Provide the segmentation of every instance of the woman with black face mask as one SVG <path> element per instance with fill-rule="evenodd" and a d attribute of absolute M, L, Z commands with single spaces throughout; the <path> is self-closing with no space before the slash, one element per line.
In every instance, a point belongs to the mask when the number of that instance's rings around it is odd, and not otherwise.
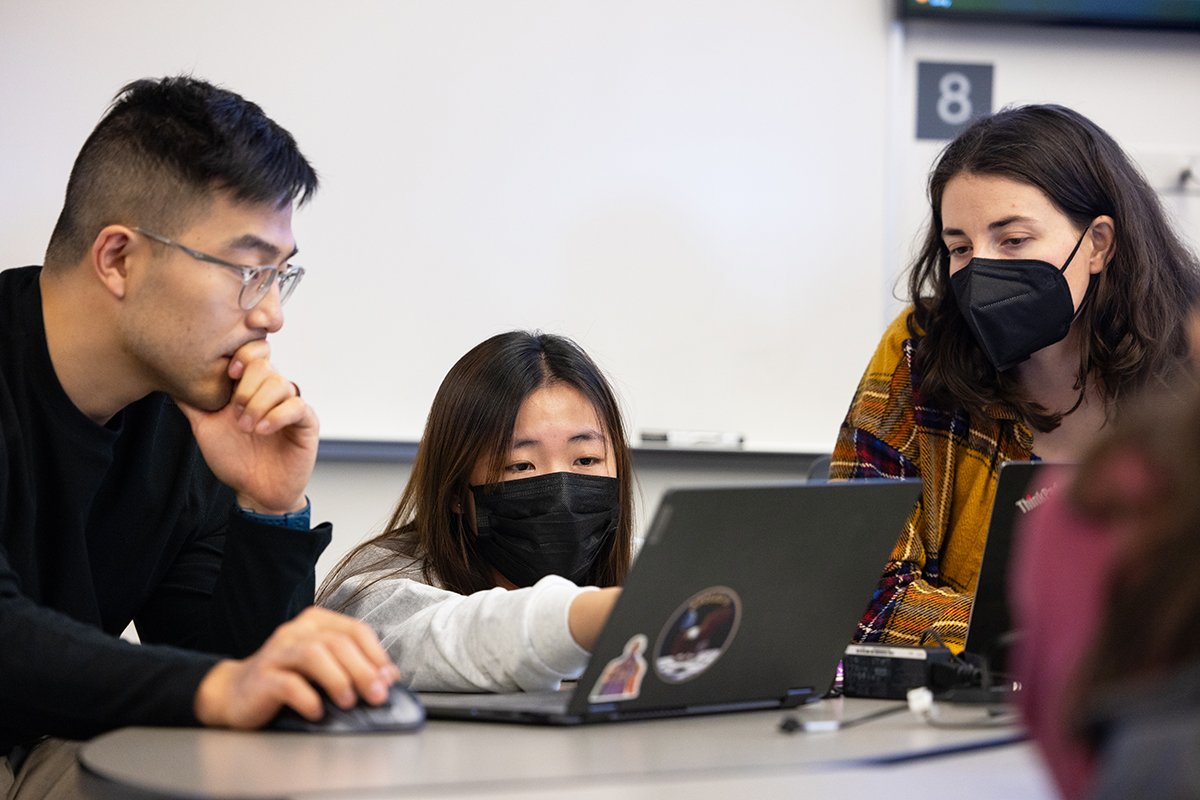
<path fill-rule="evenodd" d="M 630 565 L 633 517 L 630 458 L 620 411 L 611 387 L 594 362 L 574 343 L 564 337 L 516 331 L 489 338 L 462 357 L 447 374 L 434 400 L 410 479 L 384 532 L 354 549 L 333 570 L 317 594 L 319 603 L 362 618 L 374 627 L 407 681 L 419 690 L 498 691 L 550 689 L 581 673 Z"/>
<path fill-rule="evenodd" d="M 1132 393 L 1149 388 L 1179 386 L 1173 379 L 1187 373 L 1188 353 L 1185 320 L 1200 291 L 1198 261 L 1172 229 L 1153 190 L 1115 141 L 1095 124 L 1074 111 L 1053 104 L 1009 108 L 972 124 L 940 153 L 928 182 L 932 218 L 908 280 L 910 306 L 889 327 L 865 372 L 840 431 L 830 467 L 830 478 L 921 477 L 923 493 L 905 526 L 857 631 L 860 640 L 915 646 L 931 628 L 951 645 L 963 645 L 1000 464 L 1012 460 L 1076 461 Z"/>

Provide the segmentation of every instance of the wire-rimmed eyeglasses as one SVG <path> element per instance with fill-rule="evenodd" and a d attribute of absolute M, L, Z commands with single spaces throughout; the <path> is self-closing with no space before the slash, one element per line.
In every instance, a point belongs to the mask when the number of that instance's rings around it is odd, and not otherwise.
<path fill-rule="evenodd" d="M 178 249 L 199 261 L 236 271 L 239 275 L 242 285 L 239 295 L 239 306 L 246 311 L 254 308 L 269 292 L 272 284 L 278 275 L 278 280 L 281 305 L 285 302 L 295 290 L 305 272 L 303 267 L 286 263 L 282 269 L 272 266 L 251 266 L 236 264 L 196 250 L 166 237 L 133 225 L 131 229 L 158 243 Z"/>

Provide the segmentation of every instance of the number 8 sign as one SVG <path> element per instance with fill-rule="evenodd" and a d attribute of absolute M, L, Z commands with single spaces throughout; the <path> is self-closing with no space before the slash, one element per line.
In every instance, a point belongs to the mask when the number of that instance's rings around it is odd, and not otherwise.
<path fill-rule="evenodd" d="M 992 110 L 992 90 L 993 66 L 989 64 L 962 64 L 919 62 L 917 86 L 917 139 L 951 139 L 973 119 L 990 114 Z"/>

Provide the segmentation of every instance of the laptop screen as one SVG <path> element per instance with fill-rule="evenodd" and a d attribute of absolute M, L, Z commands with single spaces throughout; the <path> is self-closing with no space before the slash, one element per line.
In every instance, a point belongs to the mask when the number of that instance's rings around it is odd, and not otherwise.
<path fill-rule="evenodd" d="M 1008 651 L 1014 636 L 1007 598 L 1008 570 L 1015 530 L 1041 505 L 1058 490 L 1063 477 L 1061 471 L 1040 462 L 1008 462 L 1001 466 L 965 646 L 966 652 L 985 658 L 992 673 L 1003 673 L 1006 667 Z"/>

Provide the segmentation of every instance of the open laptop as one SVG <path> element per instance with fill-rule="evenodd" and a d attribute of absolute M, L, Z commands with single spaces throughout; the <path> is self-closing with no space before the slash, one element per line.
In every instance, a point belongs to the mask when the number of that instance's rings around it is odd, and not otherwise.
<path fill-rule="evenodd" d="M 1008 573 L 1015 531 L 1021 523 L 1054 493 L 1065 479 L 1063 471 L 1043 462 L 1009 462 L 1001 465 L 965 644 L 965 652 L 985 658 L 992 674 L 1004 673 L 1011 643 L 1014 636 L 1007 597 Z"/>
<path fill-rule="evenodd" d="M 584 673 L 574 686 L 558 692 L 494 694 L 420 693 L 429 718 L 569 724 L 795 706 L 820 697 L 829 689 L 840 658 L 919 491 L 920 482 L 891 480 L 672 489 L 664 494 L 645 541 Z"/>

